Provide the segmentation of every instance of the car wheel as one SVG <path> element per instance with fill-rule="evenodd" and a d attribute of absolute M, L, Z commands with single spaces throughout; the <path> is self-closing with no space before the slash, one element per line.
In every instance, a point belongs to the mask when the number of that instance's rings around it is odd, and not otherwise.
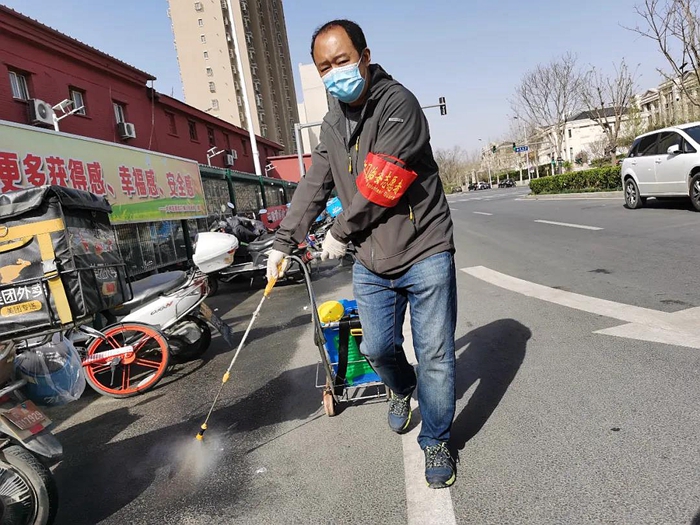
<path fill-rule="evenodd" d="M 690 182 L 690 195 L 691 201 L 696 211 L 700 211 L 700 173 L 696 173 L 692 178 Z"/>
<path fill-rule="evenodd" d="M 644 198 L 640 197 L 638 185 L 632 177 L 630 177 L 625 180 L 624 189 L 625 207 L 629 209 L 637 209 L 642 207 L 644 203 Z"/>

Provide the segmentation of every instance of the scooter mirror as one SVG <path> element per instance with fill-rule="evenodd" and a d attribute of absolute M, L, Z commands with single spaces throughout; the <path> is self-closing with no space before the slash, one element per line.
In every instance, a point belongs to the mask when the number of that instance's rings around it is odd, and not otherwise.
<path fill-rule="evenodd" d="M 233 210 L 235 209 L 235 205 L 233 203 L 229 202 L 227 204 L 228 208 L 231 208 L 229 209 Z M 223 209 L 223 206 L 222 207 Z"/>

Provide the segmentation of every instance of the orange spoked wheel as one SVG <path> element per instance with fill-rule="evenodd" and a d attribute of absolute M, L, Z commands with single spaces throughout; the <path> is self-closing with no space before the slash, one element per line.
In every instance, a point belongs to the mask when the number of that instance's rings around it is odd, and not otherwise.
<path fill-rule="evenodd" d="M 153 388 L 164 375 L 167 369 L 169 361 L 168 341 L 160 331 L 149 325 L 138 323 L 124 323 L 111 326 L 103 331 L 106 338 L 93 340 L 87 348 L 87 354 L 83 362 L 86 380 L 94 390 L 103 395 L 118 398 L 124 398 L 143 393 Z"/>

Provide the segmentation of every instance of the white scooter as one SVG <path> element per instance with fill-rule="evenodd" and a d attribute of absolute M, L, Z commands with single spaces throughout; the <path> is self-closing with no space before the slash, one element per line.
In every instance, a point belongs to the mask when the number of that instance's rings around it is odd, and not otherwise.
<path fill-rule="evenodd" d="M 162 331 L 167 338 L 171 356 L 180 362 L 199 358 L 206 350 L 211 342 L 211 331 L 206 321 L 199 312 L 199 306 L 207 297 L 209 293 L 208 275 L 228 266 L 232 263 L 239 243 L 236 237 L 230 234 L 214 232 L 205 232 L 197 235 L 193 260 L 197 269 L 188 272 L 174 271 L 154 275 L 132 283 L 133 298 L 113 311 L 121 322 L 141 322 L 152 326 Z"/>

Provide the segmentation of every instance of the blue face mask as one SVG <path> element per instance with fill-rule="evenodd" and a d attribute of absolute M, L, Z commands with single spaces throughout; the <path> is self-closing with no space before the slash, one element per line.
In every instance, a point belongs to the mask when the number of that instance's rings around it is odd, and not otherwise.
<path fill-rule="evenodd" d="M 362 56 L 357 63 L 341 67 L 334 68 L 323 76 L 322 80 L 328 92 L 337 99 L 344 103 L 350 104 L 356 102 L 362 94 L 366 83 L 359 70 L 359 65 L 362 60 Z"/>

